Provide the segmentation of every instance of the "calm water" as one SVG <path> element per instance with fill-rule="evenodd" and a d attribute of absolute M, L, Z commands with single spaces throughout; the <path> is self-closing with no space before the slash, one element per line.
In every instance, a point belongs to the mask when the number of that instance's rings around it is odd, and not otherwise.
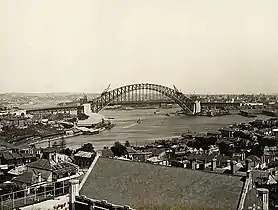
<path fill-rule="evenodd" d="M 238 115 L 228 116 L 209 117 L 177 116 L 165 116 L 165 113 L 175 112 L 178 109 L 168 109 L 166 110 L 161 110 L 160 114 L 154 115 L 154 110 L 105 110 L 101 112 L 105 117 L 116 118 L 112 121 L 115 122 L 116 126 L 110 130 L 106 130 L 99 134 L 95 135 L 82 135 L 66 139 L 67 147 L 74 149 L 85 143 L 92 143 L 96 149 L 101 149 L 105 146 L 112 146 L 115 141 L 125 142 L 127 140 L 134 145 L 141 145 L 149 141 L 162 138 L 176 136 L 180 136 L 182 132 L 189 131 L 195 132 L 214 131 L 222 127 L 224 127 L 234 123 L 248 122 L 254 120 L 254 118 L 246 118 Z M 137 125 L 136 121 L 140 118 L 142 123 Z M 47 146 L 47 142 L 37 146 Z M 257 118 L 264 118 L 262 115 Z"/>

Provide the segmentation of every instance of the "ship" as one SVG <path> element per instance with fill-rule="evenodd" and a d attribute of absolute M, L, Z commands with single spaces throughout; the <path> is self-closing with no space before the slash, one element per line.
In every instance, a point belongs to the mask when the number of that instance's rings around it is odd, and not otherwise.
<path fill-rule="evenodd" d="M 211 110 L 210 109 L 207 113 L 207 116 L 210 117 L 214 117 L 215 115 L 215 113 Z"/>
<path fill-rule="evenodd" d="M 254 115 L 247 111 L 240 111 L 240 113 L 238 113 L 242 116 L 250 118 L 255 117 L 256 117 L 258 116 Z"/>
<path fill-rule="evenodd" d="M 78 129 L 82 131 L 83 134 L 88 135 L 92 135 L 99 134 L 100 133 L 100 129 L 95 129 L 89 128 L 91 129 L 83 127 L 78 127 Z"/>
<path fill-rule="evenodd" d="M 277 115 L 275 111 L 273 110 L 263 110 L 262 113 L 264 115 L 273 117 L 277 117 Z"/>

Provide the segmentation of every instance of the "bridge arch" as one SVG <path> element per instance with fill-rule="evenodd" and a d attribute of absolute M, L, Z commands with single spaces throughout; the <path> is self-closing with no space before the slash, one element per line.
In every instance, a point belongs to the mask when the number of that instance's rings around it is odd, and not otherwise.
<path fill-rule="evenodd" d="M 125 95 L 131 92 L 139 90 L 149 90 L 158 92 L 174 101 L 177 104 L 182 108 L 182 110 L 189 112 L 191 114 L 195 114 L 194 111 L 195 102 L 193 101 L 182 93 L 177 91 L 173 89 L 162 85 L 145 83 L 140 83 L 142 84 L 133 84 L 120 87 L 103 93 L 98 97 L 90 101 L 93 113 L 94 112 L 98 112 L 100 111 L 114 101 L 119 97 L 123 95 Z"/>

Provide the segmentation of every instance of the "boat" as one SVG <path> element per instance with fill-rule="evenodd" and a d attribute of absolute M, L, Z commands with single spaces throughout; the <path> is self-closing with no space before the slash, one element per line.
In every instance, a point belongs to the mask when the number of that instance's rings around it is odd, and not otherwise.
<path fill-rule="evenodd" d="M 82 133 L 86 135 L 90 135 L 99 134 L 100 130 L 101 129 L 97 129 L 82 127 L 77 127 L 77 130 L 78 128 L 81 132 L 82 130 Z"/>
<path fill-rule="evenodd" d="M 101 132 L 105 130 L 105 128 L 103 127 L 99 129 L 99 132 Z"/>
<path fill-rule="evenodd" d="M 207 116 L 212 117 L 214 117 L 215 113 L 211 110 L 207 112 Z"/>
<path fill-rule="evenodd" d="M 60 121 L 57 123 L 60 123 L 63 127 L 67 129 L 72 128 L 74 127 L 74 123 L 72 123 L 64 121 Z"/>
<path fill-rule="evenodd" d="M 263 110 L 262 113 L 263 114 L 267 116 L 276 117 L 277 115 L 275 111 L 271 110 Z"/>
<path fill-rule="evenodd" d="M 111 123 L 109 124 L 105 127 L 105 128 L 109 130 L 113 128 L 113 127 L 116 125 Z"/>
<path fill-rule="evenodd" d="M 84 132 L 84 134 L 91 135 L 99 134 L 100 133 L 100 129 L 89 129 L 89 130 Z"/>
<path fill-rule="evenodd" d="M 155 114 L 159 113 L 159 109 L 158 109 L 153 113 Z"/>
<path fill-rule="evenodd" d="M 258 116 L 254 115 L 247 111 L 240 111 L 240 113 L 238 113 L 242 116 L 250 118 L 255 117 L 256 117 Z"/>

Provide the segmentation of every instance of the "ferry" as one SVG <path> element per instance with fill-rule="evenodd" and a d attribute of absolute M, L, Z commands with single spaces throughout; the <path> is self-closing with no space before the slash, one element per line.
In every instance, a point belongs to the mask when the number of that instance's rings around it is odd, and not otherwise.
<path fill-rule="evenodd" d="M 258 116 L 254 115 L 247 111 L 242 111 L 241 109 L 240 114 L 241 116 L 248 117 L 249 118 L 256 117 Z"/>

